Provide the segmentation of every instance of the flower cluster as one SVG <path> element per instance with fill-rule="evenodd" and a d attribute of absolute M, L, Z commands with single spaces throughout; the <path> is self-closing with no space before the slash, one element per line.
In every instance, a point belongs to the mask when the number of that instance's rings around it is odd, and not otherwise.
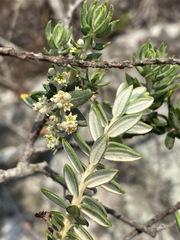
<path fill-rule="evenodd" d="M 70 102 L 71 100 L 71 95 L 67 92 L 60 90 L 57 92 L 58 93 L 53 95 L 50 99 L 45 96 L 39 97 L 37 102 L 33 104 L 33 110 L 38 111 L 42 114 L 46 115 L 48 119 L 47 124 L 48 124 L 47 128 L 48 134 L 44 135 L 48 143 L 47 146 L 52 149 L 56 149 L 60 143 L 60 139 L 67 133 L 67 134 L 71 134 L 77 130 L 77 126 L 78 124 L 77 119 L 77 115 L 73 115 L 71 111 L 71 107 L 74 105 Z"/>

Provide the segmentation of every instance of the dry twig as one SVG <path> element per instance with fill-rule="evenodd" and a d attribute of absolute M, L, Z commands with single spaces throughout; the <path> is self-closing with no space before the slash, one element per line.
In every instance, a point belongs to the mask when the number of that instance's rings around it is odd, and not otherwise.
<path fill-rule="evenodd" d="M 138 66 L 143 66 L 153 64 L 163 65 L 166 64 L 176 65 L 180 65 L 180 59 L 173 58 L 169 58 L 163 59 L 162 58 L 148 59 L 141 61 L 136 61 L 136 62 L 125 60 L 127 61 L 122 61 L 118 62 L 116 61 L 110 62 L 104 61 L 94 62 L 90 61 L 76 60 L 71 58 L 59 56 L 48 56 L 41 53 L 28 52 L 24 51 L 18 51 L 12 48 L 0 48 L 0 55 L 5 56 L 9 56 L 18 58 L 22 60 L 32 60 L 37 62 L 42 61 L 57 64 L 57 65 L 66 67 L 67 66 L 71 66 L 83 68 L 104 68 L 102 69 L 115 68 L 121 69 L 128 68 L 132 68 Z"/>

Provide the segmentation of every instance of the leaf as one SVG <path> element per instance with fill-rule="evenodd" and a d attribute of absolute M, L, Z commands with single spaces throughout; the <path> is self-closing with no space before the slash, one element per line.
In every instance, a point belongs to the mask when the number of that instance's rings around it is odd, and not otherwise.
<path fill-rule="evenodd" d="M 54 193 L 43 188 L 41 188 L 41 192 L 48 198 L 53 202 L 63 208 L 65 208 L 69 205 L 57 195 Z"/>
<path fill-rule="evenodd" d="M 69 192 L 73 195 L 77 196 L 79 192 L 78 187 L 78 182 L 75 174 L 71 167 L 67 164 L 65 164 L 64 169 L 64 175 L 65 179 Z"/>
<path fill-rule="evenodd" d="M 99 114 L 101 123 L 103 127 L 107 127 L 106 126 L 108 123 L 108 119 L 105 112 L 103 108 L 98 101 L 94 101 L 94 104 L 95 110 L 96 108 Z"/>
<path fill-rule="evenodd" d="M 127 115 L 121 118 L 116 120 L 110 127 L 108 131 L 109 138 L 110 137 L 116 137 L 121 134 L 127 131 L 132 128 L 135 124 L 137 124 L 141 117 L 141 115 L 137 115 L 133 114 L 135 115 Z"/>
<path fill-rule="evenodd" d="M 75 232 L 80 238 L 80 239 L 87 240 L 93 240 L 92 236 L 91 236 L 85 228 L 79 225 L 80 226 L 76 226 L 73 228 Z"/>
<path fill-rule="evenodd" d="M 51 19 L 47 24 L 45 30 L 45 34 L 47 41 L 49 41 L 52 35 L 51 32 Z"/>
<path fill-rule="evenodd" d="M 101 123 L 100 114 L 94 106 L 93 108 L 93 104 L 90 109 L 89 116 L 89 126 L 90 132 L 94 140 L 96 140 L 101 136 L 103 135 L 103 128 Z"/>
<path fill-rule="evenodd" d="M 169 114 L 169 118 L 174 128 L 178 131 L 180 131 L 180 115 L 178 119 L 178 115 L 175 113 L 174 109 L 172 110 L 170 110 Z"/>
<path fill-rule="evenodd" d="M 139 121 L 136 125 L 126 132 L 126 133 L 133 134 L 145 134 L 151 131 L 152 129 L 153 128 L 149 125 L 143 122 Z"/>
<path fill-rule="evenodd" d="M 86 177 L 85 181 L 84 181 L 87 187 L 89 188 L 93 188 L 101 185 L 106 183 L 110 181 L 114 178 L 118 171 L 119 170 L 113 169 L 107 169 L 109 168 L 106 169 L 98 170 L 94 172 L 87 177 Z"/>
<path fill-rule="evenodd" d="M 80 211 L 79 207 L 75 205 L 70 205 L 72 206 L 68 206 L 66 209 L 66 210 L 73 218 L 77 218 L 80 217 Z"/>
<path fill-rule="evenodd" d="M 130 99 L 130 103 L 135 100 L 137 99 L 145 93 L 146 93 L 146 89 L 147 90 L 145 87 L 141 86 L 139 87 L 137 87 L 133 89 L 132 94 Z"/>
<path fill-rule="evenodd" d="M 176 223 L 178 228 L 179 234 L 180 232 L 180 215 L 178 211 L 176 211 L 175 213 Z"/>
<path fill-rule="evenodd" d="M 128 103 L 132 93 L 133 87 L 132 85 L 131 85 L 120 92 L 115 99 L 112 109 L 112 113 L 114 117 L 119 117 L 123 114 Z"/>
<path fill-rule="evenodd" d="M 84 172 L 84 169 L 80 160 L 71 146 L 67 141 L 66 139 L 62 139 L 62 144 L 64 149 L 67 154 L 70 161 L 77 172 L 82 173 Z"/>
<path fill-rule="evenodd" d="M 142 97 L 140 98 L 139 98 L 131 102 L 130 103 L 127 107 L 125 111 L 126 114 L 131 114 L 138 113 L 143 111 L 151 106 L 154 100 L 152 97 Z"/>
<path fill-rule="evenodd" d="M 107 216 L 107 213 L 104 207 L 100 202 L 89 196 L 84 196 L 82 200 L 83 204 L 86 204 L 96 209 L 104 215 Z"/>
<path fill-rule="evenodd" d="M 56 239 L 53 235 L 53 234 L 47 231 L 46 232 L 46 238 L 49 240 L 56 240 Z"/>
<path fill-rule="evenodd" d="M 87 12 L 87 0 L 85 0 L 82 6 L 81 11 L 81 30 L 84 35 L 85 35 L 90 31 L 90 27 L 87 22 L 86 20 Z"/>
<path fill-rule="evenodd" d="M 81 216 L 74 219 L 77 221 L 75 223 L 79 225 L 84 225 L 88 227 L 89 225 L 88 221 L 86 220 L 87 219 Z"/>
<path fill-rule="evenodd" d="M 91 164 L 96 165 L 101 160 L 106 149 L 108 140 L 107 135 L 104 135 L 102 136 L 95 141 L 90 152 L 89 160 Z"/>
<path fill-rule="evenodd" d="M 92 207 L 88 205 L 82 204 L 81 205 L 81 211 L 85 214 L 90 218 L 96 222 L 100 225 L 106 227 L 110 227 L 112 226 L 111 222 L 107 219 L 107 217 L 103 215 L 103 214 Z"/>
<path fill-rule="evenodd" d="M 90 151 L 90 147 L 88 145 L 79 134 L 78 132 L 74 133 L 73 132 L 73 137 L 76 142 L 81 150 L 88 156 L 89 156 Z"/>
<path fill-rule="evenodd" d="M 73 108 L 75 108 L 80 106 L 87 102 L 92 96 L 94 94 L 91 90 L 87 89 L 86 90 L 82 90 L 74 91 L 69 92 L 71 96 L 71 103 L 73 104 Z"/>
<path fill-rule="evenodd" d="M 169 150 L 173 148 L 175 141 L 175 136 L 173 132 L 169 132 L 169 134 L 168 132 L 165 138 L 165 146 L 168 148 L 166 149 L 170 149 Z"/>
<path fill-rule="evenodd" d="M 142 155 L 134 151 L 133 149 L 129 148 L 113 147 L 109 148 L 108 148 L 104 155 L 104 158 L 107 160 L 120 162 L 133 161 L 140 159 L 142 156 Z"/>
<path fill-rule="evenodd" d="M 107 47 L 111 42 L 106 42 L 104 43 L 95 43 L 95 46 L 92 48 L 95 50 L 99 50 L 100 51 Z"/>
<path fill-rule="evenodd" d="M 115 181 L 113 180 L 108 183 L 102 185 L 101 187 L 105 189 L 110 192 L 117 194 L 124 194 L 125 193 L 124 189 Z"/>

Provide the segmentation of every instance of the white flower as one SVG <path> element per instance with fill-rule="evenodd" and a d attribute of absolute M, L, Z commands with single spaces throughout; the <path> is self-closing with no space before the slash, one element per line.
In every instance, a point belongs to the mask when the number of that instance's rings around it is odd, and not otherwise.
<path fill-rule="evenodd" d="M 47 144 L 48 148 L 54 149 L 55 148 L 59 145 L 60 141 L 59 143 L 59 139 L 50 134 L 49 135 L 45 135 L 45 137 L 48 143 Z"/>

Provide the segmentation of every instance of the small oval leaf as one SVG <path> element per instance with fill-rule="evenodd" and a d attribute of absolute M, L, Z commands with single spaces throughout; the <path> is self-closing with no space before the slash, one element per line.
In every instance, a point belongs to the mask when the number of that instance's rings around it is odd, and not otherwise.
<path fill-rule="evenodd" d="M 78 182 L 75 174 L 71 167 L 67 164 L 65 164 L 64 169 L 64 175 L 65 179 L 69 192 L 73 195 L 77 196 L 79 192 L 78 187 Z"/>
<path fill-rule="evenodd" d="M 43 188 L 41 188 L 41 192 L 48 198 L 53 202 L 63 208 L 65 208 L 69 205 L 57 195 L 54 193 Z"/>
<path fill-rule="evenodd" d="M 105 189 L 110 192 L 117 194 L 124 194 L 125 193 L 124 189 L 115 181 L 114 180 L 110 181 L 110 182 L 103 185 L 101 187 Z"/>
<path fill-rule="evenodd" d="M 67 141 L 66 139 L 62 139 L 62 144 L 65 151 L 67 153 L 68 157 L 76 171 L 80 173 L 83 173 L 84 171 L 82 164 L 80 160 L 71 146 Z"/>
<path fill-rule="evenodd" d="M 92 136 L 94 140 L 97 140 L 102 134 L 103 136 L 103 128 L 101 122 L 100 115 L 96 108 L 92 106 L 94 105 L 92 105 L 90 109 L 89 116 L 89 128 Z"/>
<path fill-rule="evenodd" d="M 96 140 L 92 147 L 90 154 L 89 160 L 91 164 L 96 165 L 101 160 L 106 149 L 108 140 L 107 135 L 104 135 L 102 136 Z"/>
<path fill-rule="evenodd" d="M 133 134 L 144 134 L 150 132 L 152 129 L 153 128 L 149 125 L 143 122 L 139 121 L 136 125 L 126 132 L 126 133 Z"/>
<path fill-rule="evenodd" d="M 101 213 L 92 207 L 88 205 L 82 204 L 81 207 L 81 211 L 85 214 L 90 218 L 96 222 L 100 225 L 105 227 L 109 227 L 112 226 L 111 222 L 108 220 L 106 216 L 105 216 Z"/>
<path fill-rule="evenodd" d="M 73 228 L 75 232 L 80 238 L 80 239 L 87 240 L 93 240 L 92 236 L 91 236 L 85 228 L 79 225 L 80 226 L 76 226 Z"/>
<path fill-rule="evenodd" d="M 131 114 L 138 113 L 143 111 L 151 106 L 154 100 L 152 97 L 143 97 L 139 98 L 131 102 L 127 107 L 125 111 L 126 114 Z"/>
<path fill-rule="evenodd" d="M 112 109 L 112 113 L 114 117 L 119 117 L 123 114 L 126 107 L 128 103 L 132 93 L 133 87 L 132 85 L 124 89 L 119 93 L 115 99 Z"/>
<path fill-rule="evenodd" d="M 141 115 L 127 115 L 121 118 L 116 120 L 109 129 L 108 132 L 109 137 L 118 137 L 116 136 L 120 135 L 125 132 L 132 128 L 135 124 L 137 124 L 141 117 Z"/>
<path fill-rule="evenodd" d="M 89 175 L 85 180 L 85 183 L 88 188 L 93 188 L 101 185 L 106 183 L 110 181 L 114 178 L 118 171 L 117 169 L 107 169 L 109 168 L 105 169 L 98 170 Z"/>

